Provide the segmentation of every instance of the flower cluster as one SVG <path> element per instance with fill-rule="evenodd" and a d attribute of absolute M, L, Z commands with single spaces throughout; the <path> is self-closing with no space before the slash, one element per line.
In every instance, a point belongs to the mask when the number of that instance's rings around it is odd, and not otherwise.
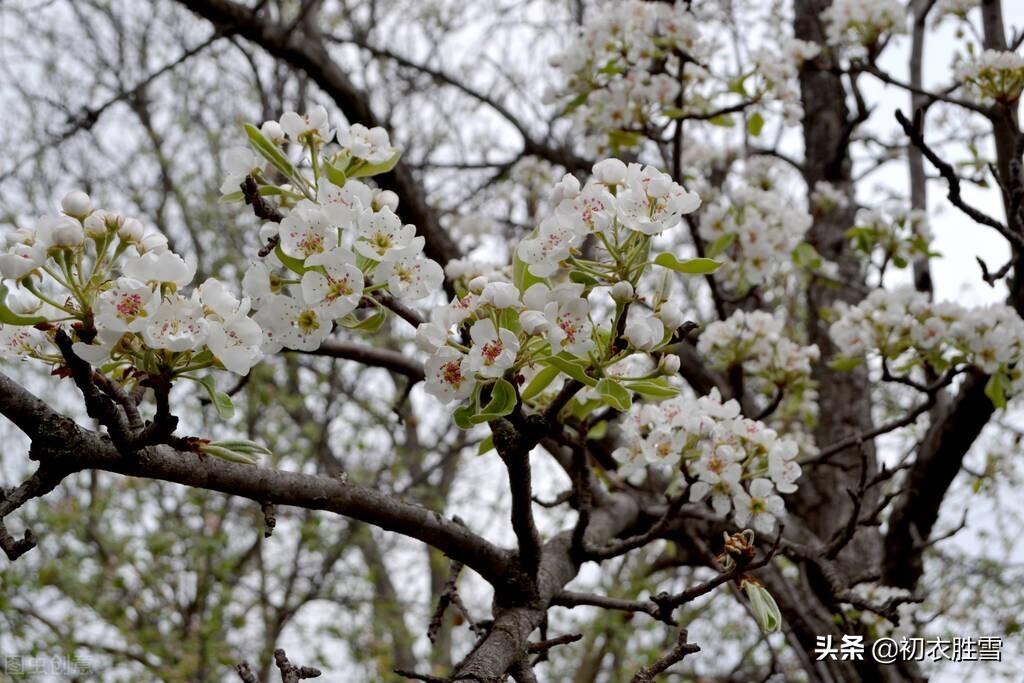
<path fill-rule="evenodd" d="M 384 317 L 382 311 L 365 318 L 355 313 L 363 305 L 379 307 L 373 293 L 385 291 L 398 298 L 419 300 L 437 291 L 445 277 L 439 264 L 423 256 L 424 240 L 412 225 L 404 225 L 395 212 L 399 202 L 394 192 L 378 189 L 358 179 L 389 171 L 400 156 L 382 128 L 369 129 L 358 124 L 337 131 L 338 148 L 328 148 L 336 133 L 328 127 L 326 110 L 319 106 L 303 117 L 289 111 L 278 122 L 268 121 L 259 129 L 247 127 L 251 147 L 231 151 L 229 173 L 222 189 L 232 198 L 239 199 L 238 185 L 248 176 L 256 182 L 260 194 L 278 195 L 283 219 L 263 225 L 260 235 L 273 248 L 264 258 L 250 265 L 242 284 L 258 310 L 255 317 L 264 328 L 263 350 L 274 353 L 282 348 L 314 350 L 330 335 L 336 322 L 347 327 L 371 329 Z M 282 186 L 270 183 L 260 156 L 290 181 Z M 310 159 L 310 175 L 288 157 L 292 147 Z"/>
<path fill-rule="evenodd" d="M 799 93 L 794 82 L 800 65 L 817 54 L 817 46 L 798 40 L 789 40 L 777 47 L 761 46 L 754 50 L 740 73 L 717 74 L 712 64 L 715 46 L 714 14 L 706 9 L 694 9 L 687 3 L 655 3 L 632 0 L 604 5 L 588 15 L 578 37 L 551 63 L 562 72 L 564 85 L 548 97 L 563 104 L 565 113 L 575 113 L 582 129 L 589 133 L 588 141 L 597 152 L 633 148 L 646 136 L 672 119 L 695 115 L 710 119 L 714 125 L 731 126 L 734 120 L 729 115 L 712 113 L 745 102 L 750 134 L 757 135 L 765 122 L 760 110 L 773 101 L 781 102 L 785 121 L 796 122 L 800 119 Z"/>
<path fill-rule="evenodd" d="M 836 0 L 821 14 L 827 25 L 826 32 L 829 43 L 838 46 L 866 48 L 870 49 L 876 46 L 884 36 L 905 32 L 906 14 L 904 4 L 898 0 Z"/>
<path fill-rule="evenodd" d="M 817 397 L 811 377 L 811 366 L 821 357 L 817 345 L 801 346 L 785 335 L 785 320 L 781 315 L 760 311 L 747 312 L 737 311 L 727 319 L 710 323 L 700 336 L 698 349 L 712 367 L 722 370 L 741 366 L 744 370 L 744 376 L 752 391 L 762 396 L 767 404 L 778 401 L 778 405 L 772 413 L 773 421 L 783 422 L 788 419 L 794 419 L 802 423 L 812 420 L 816 413 Z"/>
<path fill-rule="evenodd" d="M 994 50 L 985 50 L 980 54 L 957 63 L 955 70 L 955 78 L 962 84 L 965 91 L 974 99 L 983 104 L 1001 103 L 1010 104 L 1018 101 L 1024 88 L 1024 57 L 1015 52 Z"/>
<path fill-rule="evenodd" d="M 599 136 L 608 134 L 606 144 L 598 143 L 599 148 L 633 146 L 639 139 L 636 132 L 644 129 L 650 121 L 674 106 L 683 80 L 701 77 L 702 70 L 690 61 L 706 54 L 707 47 L 700 34 L 696 17 L 682 4 L 648 3 L 637 0 L 610 4 L 588 15 L 580 34 L 566 51 L 551 61 L 564 75 L 567 112 L 576 109 L 583 127 Z M 655 62 L 660 62 L 657 71 L 651 71 Z"/>
<path fill-rule="evenodd" d="M 764 284 L 791 264 L 790 254 L 801 242 L 812 222 L 810 215 L 803 209 L 791 202 L 777 189 L 765 189 L 754 186 L 743 185 L 729 191 L 702 211 L 699 233 L 713 256 L 723 252 L 731 257 L 717 276 L 734 291 L 743 292 L 750 287 Z"/>
<path fill-rule="evenodd" d="M 869 257 L 880 254 L 879 266 L 883 271 L 889 263 L 899 268 L 904 268 L 915 259 L 931 255 L 929 247 L 932 238 L 926 211 L 907 209 L 902 206 L 890 206 L 873 209 L 861 209 L 856 216 L 856 225 L 846 233 L 856 250 Z"/>
<path fill-rule="evenodd" d="M 679 225 L 681 216 L 699 207 L 699 198 L 656 169 L 609 159 L 595 164 L 592 178 L 583 186 L 573 175 L 565 175 L 551 193 L 552 213 L 517 247 L 511 274 L 493 268 L 488 275 L 474 275 L 460 266 L 455 282 L 460 294 L 447 305 L 435 309 L 416 334 L 419 345 L 431 355 L 426 364 L 426 390 L 444 402 L 465 401 L 455 415 L 493 416 L 507 405 L 493 403 L 515 395 L 509 380 L 523 383 L 527 374 L 533 379 L 521 392 L 524 401 L 539 396 L 560 374 L 577 379 L 598 395 L 628 408 L 630 389 L 673 395 L 675 391 L 658 382 L 661 371 L 633 377 L 612 377 L 610 369 L 634 353 L 655 351 L 668 342 L 684 320 L 681 311 L 662 297 L 644 301 L 645 306 L 633 306 L 642 275 L 654 264 L 685 271 L 695 265 L 712 269 L 719 264 L 704 258 L 697 263 L 680 261 L 670 254 L 650 255 L 652 237 Z M 611 318 L 604 324 L 594 324 L 595 314 Z M 585 256 L 581 248 L 585 239 L 593 244 Z"/>
<path fill-rule="evenodd" d="M 6 299 L 0 303 L 0 351 L 6 356 L 35 358 L 59 365 L 68 362 L 55 342 L 59 330 L 71 335 L 73 354 L 109 373 L 131 380 L 145 375 L 196 379 L 191 373 L 214 366 L 245 375 L 261 356 L 262 329 L 249 315 L 250 299 L 237 297 L 221 282 L 212 278 L 187 293 L 196 269 L 168 247 L 167 239 L 158 233 L 146 231 L 139 220 L 94 208 L 88 195 L 75 191 L 63 198 L 62 213 L 40 217 L 33 229 L 19 229 L 10 234 L 0 260 L 0 274 L 14 286 L 1 288 Z"/>
<path fill-rule="evenodd" d="M 893 290 L 876 290 L 856 306 L 843 305 L 839 309 L 839 317 L 830 327 L 830 335 L 842 355 L 851 360 L 872 353 L 893 364 L 896 372 L 905 372 L 924 362 L 940 373 L 965 364 L 974 366 L 998 378 L 994 390 L 1003 395 L 1017 392 L 1021 373 L 1017 368 L 1024 353 L 1024 322 L 1011 307 L 1001 304 L 970 308 L 952 302 L 932 303 L 924 293 L 906 287 Z"/>
<path fill-rule="evenodd" d="M 709 499 L 717 515 L 726 516 L 731 512 L 736 523 L 742 527 L 750 525 L 759 532 L 771 533 L 778 517 L 784 515 L 784 502 L 778 494 L 794 492 L 801 470 L 795 459 L 798 451 L 796 443 L 780 436 L 762 423 L 741 416 L 738 402 L 731 400 L 723 403 L 715 390 L 709 395 L 696 399 L 684 396 L 643 405 L 628 415 L 621 434 L 626 445 L 615 450 L 613 456 L 621 463 L 624 474 L 653 466 L 681 469 L 693 479 L 689 487 L 689 499 L 695 502 Z"/>

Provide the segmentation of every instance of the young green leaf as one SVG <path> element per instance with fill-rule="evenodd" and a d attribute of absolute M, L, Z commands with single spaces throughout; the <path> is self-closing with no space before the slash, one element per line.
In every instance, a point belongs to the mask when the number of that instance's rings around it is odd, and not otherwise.
<path fill-rule="evenodd" d="M 685 274 L 701 275 L 713 273 L 722 266 L 722 262 L 709 258 L 701 257 L 684 260 L 679 260 L 672 253 L 664 252 L 657 255 L 653 262 L 657 265 Z"/>
<path fill-rule="evenodd" d="M 596 388 L 597 393 L 612 407 L 621 412 L 629 411 L 632 401 L 631 393 L 617 381 L 610 378 L 603 378 L 597 383 Z"/>

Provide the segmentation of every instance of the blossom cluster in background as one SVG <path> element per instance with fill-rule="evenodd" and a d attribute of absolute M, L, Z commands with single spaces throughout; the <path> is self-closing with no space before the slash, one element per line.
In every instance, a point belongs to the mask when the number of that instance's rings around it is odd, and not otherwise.
<path fill-rule="evenodd" d="M 905 4 L 899 0 L 836 0 L 821 14 L 826 23 L 827 38 L 830 44 L 851 48 L 874 48 L 886 37 L 904 32 L 907 19 Z"/>
<path fill-rule="evenodd" d="M 778 494 L 794 492 L 801 470 L 795 459 L 798 452 L 797 444 L 757 421 L 741 416 L 739 404 L 734 400 L 722 402 L 716 389 L 708 395 L 698 398 L 682 396 L 656 403 L 646 403 L 631 412 L 625 420 L 622 432 L 622 446 L 612 454 L 622 464 L 621 471 L 626 476 L 650 466 L 675 469 L 681 467 L 695 480 L 689 486 L 689 499 L 695 502 L 708 499 L 717 514 L 724 517 L 731 513 L 737 525 L 743 527 L 749 525 L 759 532 L 772 533 L 778 518 L 784 513 L 784 502 Z"/>

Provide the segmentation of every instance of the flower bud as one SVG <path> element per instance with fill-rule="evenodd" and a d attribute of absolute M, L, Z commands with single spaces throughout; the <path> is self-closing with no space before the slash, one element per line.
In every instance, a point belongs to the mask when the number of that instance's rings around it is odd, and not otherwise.
<path fill-rule="evenodd" d="M 744 579 L 740 586 L 746 593 L 750 602 L 752 611 L 763 632 L 770 633 L 778 630 L 781 623 L 781 613 L 775 601 L 769 592 L 762 586 L 750 579 Z"/>
<path fill-rule="evenodd" d="M 97 239 L 105 237 L 108 233 L 108 225 L 120 217 L 103 210 L 94 210 L 83 221 L 85 232 L 90 238 Z"/>
<path fill-rule="evenodd" d="M 140 254 L 151 252 L 160 253 L 168 249 L 168 242 L 166 237 L 159 233 L 150 233 L 137 242 L 136 247 Z"/>
<path fill-rule="evenodd" d="M 667 302 L 663 302 L 659 309 L 657 314 L 668 330 L 675 331 L 684 323 L 684 315 L 677 305 Z"/>
<path fill-rule="evenodd" d="M 533 310 L 525 310 L 520 315 L 520 323 L 523 330 L 529 335 L 534 335 L 540 333 L 547 325 L 547 320 L 543 312 Z"/>
<path fill-rule="evenodd" d="M 596 163 L 593 167 L 592 171 L 596 179 L 603 183 L 610 185 L 616 185 L 625 183 L 627 172 L 627 167 L 621 160 L 610 158 Z"/>
<path fill-rule="evenodd" d="M 399 200 L 398 196 L 395 192 L 388 190 L 384 190 L 377 193 L 373 200 L 374 208 L 376 210 L 380 210 L 386 207 L 393 211 L 397 211 Z"/>
<path fill-rule="evenodd" d="M 611 291 L 611 298 L 618 303 L 626 303 L 632 300 L 634 296 L 634 287 L 627 281 L 619 281 L 612 286 Z"/>
<path fill-rule="evenodd" d="M 42 301 L 34 296 L 23 290 L 19 289 L 14 289 L 9 292 L 7 297 L 6 304 L 9 309 L 16 314 L 23 315 L 31 315 L 38 311 L 42 306 Z"/>
<path fill-rule="evenodd" d="M 491 305 L 499 309 L 509 308 L 519 302 L 519 291 L 514 285 L 504 282 L 493 282 L 487 284 L 483 289 L 481 295 L 481 301 Z"/>
<path fill-rule="evenodd" d="M 65 195 L 62 201 L 62 208 L 64 212 L 70 216 L 81 219 L 85 217 L 92 211 L 92 207 L 90 198 L 85 192 L 79 191 L 73 191 Z"/>
<path fill-rule="evenodd" d="M 468 284 L 469 291 L 475 294 L 481 294 L 488 283 L 487 277 L 482 276 L 477 276 L 470 280 Z"/>
<path fill-rule="evenodd" d="M 267 222 L 262 225 L 259 232 L 259 238 L 262 243 L 266 243 L 271 239 L 278 236 L 279 232 L 279 223 Z"/>
<path fill-rule="evenodd" d="M 49 223 L 50 239 L 52 246 L 64 248 L 71 248 L 79 246 L 84 242 L 85 234 L 81 223 L 67 216 L 57 216 Z"/>
<path fill-rule="evenodd" d="M 130 243 L 136 243 L 143 239 L 144 235 L 144 228 L 142 224 L 138 219 L 132 218 L 126 218 L 121 223 L 118 229 L 118 235 L 121 240 Z"/>
<path fill-rule="evenodd" d="M 661 357 L 659 364 L 659 368 L 662 373 L 669 376 L 677 374 L 680 368 L 681 363 L 680 356 L 673 354 L 666 354 Z"/>
<path fill-rule="evenodd" d="M 270 120 L 263 123 L 260 129 L 260 131 L 267 139 L 276 144 L 283 142 L 285 135 L 284 130 L 277 121 Z"/>

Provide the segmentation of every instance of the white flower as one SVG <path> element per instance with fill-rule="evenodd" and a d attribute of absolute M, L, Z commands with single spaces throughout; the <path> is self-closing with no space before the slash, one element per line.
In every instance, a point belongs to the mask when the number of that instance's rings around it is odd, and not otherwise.
<path fill-rule="evenodd" d="M 322 307 L 324 314 L 332 319 L 340 318 L 355 309 L 362 297 L 364 285 L 363 275 L 355 263 L 355 256 L 345 248 L 337 247 L 327 252 L 310 257 L 306 262 L 307 270 L 303 275 L 301 282 L 303 297 L 307 302 Z M 323 270 L 310 268 L 313 266 L 321 266 Z"/>
<path fill-rule="evenodd" d="M 330 223 L 324 211 L 319 206 L 307 205 L 295 208 L 280 224 L 280 245 L 283 252 L 293 258 L 305 259 L 317 254 L 321 254 L 335 247 L 338 241 L 337 231 Z"/>
<path fill-rule="evenodd" d="M 749 495 L 743 491 L 737 491 L 733 497 L 733 502 L 736 509 L 734 519 L 739 526 L 744 527 L 750 522 L 756 531 L 767 534 L 771 533 L 775 527 L 776 517 L 784 514 L 784 504 L 780 496 L 772 494 L 773 489 L 771 481 L 763 478 L 759 478 L 752 481 L 749 488 Z"/>
<path fill-rule="evenodd" d="M 92 209 L 91 199 L 87 193 L 80 191 L 73 191 L 65 195 L 61 202 L 62 210 L 68 215 L 76 218 L 83 219 L 91 213 Z"/>
<path fill-rule="evenodd" d="M 624 280 L 615 283 L 612 287 L 610 293 L 612 299 L 618 303 L 625 303 L 633 300 L 634 296 L 634 289 L 630 282 Z"/>
<path fill-rule="evenodd" d="M 487 284 L 482 291 L 480 299 L 481 303 L 489 304 L 496 308 L 501 309 L 509 308 L 519 303 L 519 291 L 513 284 L 502 282 L 493 282 Z"/>
<path fill-rule="evenodd" d="M 95 323 L 98 329 L 104 329 L 119 333 L 132 332 L 140 332 L 147 325 L 155 310 L 160 304 L 160 300 L 151 286 L 130 278 L 122 277 L 113 282 L 113 286 L 98 297 L 95 309 Z"/>
<path fill-rule="evenodd" d="M 395 260 L 389 260 L 382 263 L 378 270 L 379 275 L 387 281 L 389 290 L 394 296 L 415 300 L 424 298 L 441 289 L 444 278 L 444 272 L 440 265 L 432 260 L 418 254 L 403 256 Z"/>
<path fill-rule="evenodd" d="M 512 367 L 516 359 L 519 349 L 519 344 L 515 333 L 505 328 L 496 329 L 494 323 L 489 319 L 476 321 L 470 329 L 470 335 L 473 343 L 469 355 L 469 368 L 487 378 L 498 378 L 503 376 L 506 370 Z"/>
<path fill-rule="evenodd" d="M 327 110 L 322 106 L 316 105 L 304 115 L 300 115 L 294 112 L 287 112 L 280 118 L 280 126 L 284 133 L 293 141 L 302 143 L 304 137 L 311 137 L 315 140 L 322 143 L 330 140 L 331 132 L 329 128 Z"/>
<path fill-rule="evenodd" d="M 798 452 L 798 448 L 795 442 L 788 440 L 775 442 L 769 451 L 768 462 L 768 473 L 776 488 L 781 493 L 794 493 L 798 487 L 793 483 L 801 476 L 801 469 L 795 458 Z"/>
<path fill-rule="evenodd" d="M 209 332 L 206 342 L 209 349 L 228 371 L 241 375 L 246 375 L 262 356 L 260 347 L 263 340 L 263 333 L 258 323 L 243 314 L 236 314 L 225 318 L 223 322 L 209 321 Z"/>
<path fill-rule="evenodd" d="M 375 261 L 385 262 L 404 257 L 408 251 L 417 251 L 422 248 L 423 238 L 417 238 L 415 234 L 415 226 L 402 224 L 399 218 L 388 207 L 378 211 L 365 210 L 359 218 L 359 238 L 355 243 L 355 251 Z"/>
<path fill-rule="evenodd" d="M 243 277 L 242 283 L 243 291 L 251 300 L 255 308 L 259 309 L 274 296 L 270 270 L 262 261 L 257 260 L 251 263 Z"/>
<path fill-rule="evenodd" d="M 0 357 L 6 358 L 17 359 L 38 355 L 46 342 L 46 335 L 32 327 L 0 324 Z"/>
<path fill-rule="evenodd" d="M 563 295 L 559 292 L 561 286 L 552 292 L 554 300 L 545 307 L 545 316 L 548 322 L 547 334 L 553 353 L 565 351 L 578 356 L 584 356 L 593 348 L 594 343 L 591 337 L 592 327 L 589 317 L 590 306 L 586 299 L 576 296 L 572 297 Z"/>
<path fill-rule="evenodd" d="M 143 338 L 148 346 L 155 349 L 167 349 L 174 352 L 194 350 L 204 343 L 208 332 L 208 324 L 204 317 L 203 307 L 197 296 L 198 292 L 193 292 L 193 297 L 187 298 L 176 294 L 162 301 L 143 329 Z"/>
<path fill-rule="evenodd" d="M 609 158 L 598 162 L 593 166 L 592 173 L 597 180 L 608 185 L 620 185 L 626 183 L 627 171 L 626 164 L 619 159 Z"/>
<path fill-rule="evenodd" d="M 390 146 L 389 136 L 386 130 L 380 127 L 368 128 L 360 124 L 354 124 L 347 130 L 338 130 L 338 143 L 344 148 L 349 149 L 354 157 L 366 160 L 369 164 L 379 164 L 389 160 L 398 152 L 397 148 Z"/>
<path fill-rule="evenodd" d="M 276 121 L 271 120 L 263 123 L 260 128 L 261 134 L 274 144 L 280 144 L 284 142 L 285 138 L 285 133 L 280 124 Z"/>
<path fill-rule="evenodd" d="M 186 263 L 180 256 L 168 250 L 161 251 L 148 251 L 137 257 L 125 259 L 121 268 L 122 274 L 126 277 L 144 282 L 151 282 L 172 283 L 179 287 L 184 287 L 190 283 L 196 272 L 196 265 Z"/>
<path fill-rule="evenodd" d="M 0 273 L 3 277 L 18 280 L 30 274 L 45 262 L 45 250 L 41 244 L 15 244 L 8 247 L 6 252 L 0 253 Z"/>
<path fill-rule="evenodd" d="M 115 346 L 122 339 L 122 333 L 104 329 L 100 329 L 92 343 L 76 342 L 72 345 L 72 351 L 80 358 L 94 366 L 100 366 L 107 362 Z"/>
<path fill-rule="evenodd" d="M 468 396 L 473 391 L 474 385 L 468 366 L 467 356 L 449 346 L 442 346 L 425 362 L 425 391 L 444 403 L 449 403 L 454 400 L 460 400 Z"/>
<path fill-rule="evenodd" d="M 624 336 L 633 347 L 643 351 L 649 351 L 660 345 L 665 335 L 665 327 L 661 321 L 653 315 L 637 314 L 629 317 L 633 319 L 627 323 Z"/>
<path fill-rule="evenodd" d="M 262 164 L 259 157 L 248 147 L 236 146 L 226 150 L 223 155 L 223 163 L 226 173 L 224 180 L 220 188 L 220 192 L 225 195 L 239 192 L 242 184 L 246 177 L 250 175 L 255 175 L 261 171 Z"/>
<path fill-rule="evenodd" d="M 702 201 L 695 193 L 689 192 L 673 181 L 671 177 L 650 166 L 642 167 L 638 164 L 630 164 L 627 170 L 627 187 L 616 196 L 619 218 L 625 226 L 652 236 L 677 225 L 682 216 L 698 209 Z"/>
<path fill-rule="evenodd" d="M 319 306 L 311 305 L 299 299 L 284 295 L 278 295 L 273 298 L 270 303 L 259 311 L 256 318 L 264 332 L 264 352 L 282 347 L 304 351 L 315 351 L 332 332 L 332 320 Z"/>
<path fill-rule="evenodd" d="M 317 191 L 317 200 L 332 225 L 345 228 L 351 226 L 355 226 L 362 212 L 372 206 L 372 191 L 369 186 L 355 179 L 346 180 L 344 187 L 340 187 L 329 182 L 321 182 Z"/>
<path fill-rule="evenodd" d="M 76 219 L 63 215 L 45 216 L 40 220 L 37 230 L 37 235 L 39 242 L 45 245 L 61 248 L 72 248 L 82 245 L 85 239 L 85 234 L 82 224 Z"/>
<path fill-rule="evenodd" d="M 541 223 L 536 235 L 520 242 L 517 252 L 521 260 L 529 265 L 530 272 L 539 277 L 547 277 L 552 275 L 560 269 L 561 262 L 568 257 L 578 238 L 572 228 L 565 226 L 550 216 Z"/>
<path fill-rule="evenodd" d="M 128 217 L 120 221 L 117 231 L 119 238 L 126 243 L 133 244 L 140 242 L 144 236 L 144 227 L 138 219 Z"/>

